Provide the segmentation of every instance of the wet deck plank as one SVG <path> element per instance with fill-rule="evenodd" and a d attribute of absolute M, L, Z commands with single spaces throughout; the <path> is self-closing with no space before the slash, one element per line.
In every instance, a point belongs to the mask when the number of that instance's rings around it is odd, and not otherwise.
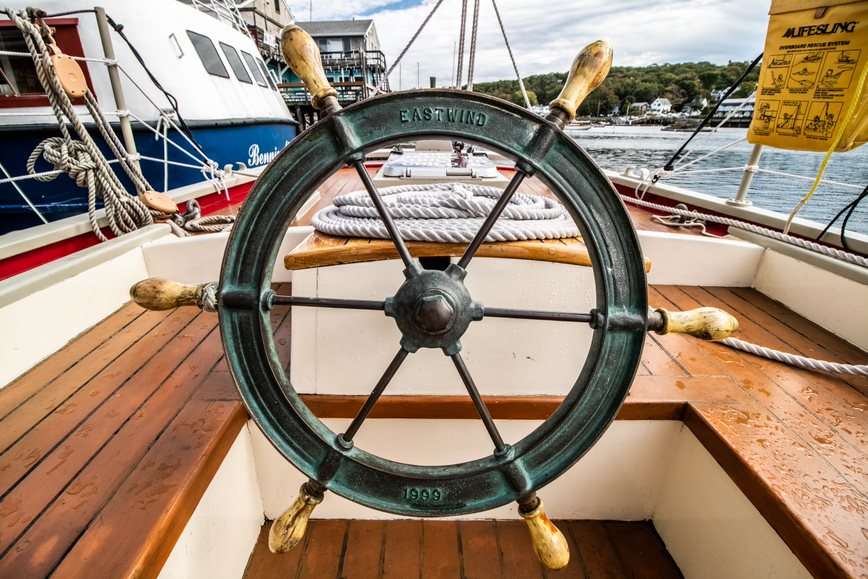
<path fill-rule="evenodd" d="M 555 521 L 567 533 L 577 528 L 576 536 L 585 541 L 578 550 L 571 542 L 571 565 L 559 572 L 543 569 L 533 552 L 525 524 L 519 521 L 425 521 L 409 520 L 365 521 L 321 520 L 312 522 L 308 540 L 296 549 L 296 554 L 273 555 L 267 548 L 268 523 L 262 527 L 257 544 L 249 559 L 244 579 L 271 579 L 314 576 L 321 579 L 362 577 L 369 579 L 396 577 L 403 579 L 539 579 L 551 577 L 566 577 L 582 579 L 623 579 L 627 578 L 674 579 L 683 577 L 649 522 Z M 336 545 L 345 545 L 343 556 L 336 549 Z M 317 569 L 317 575 L 309 575 L 311 569 Z M 374 531 L 371 536 L 363 531 Z"/>

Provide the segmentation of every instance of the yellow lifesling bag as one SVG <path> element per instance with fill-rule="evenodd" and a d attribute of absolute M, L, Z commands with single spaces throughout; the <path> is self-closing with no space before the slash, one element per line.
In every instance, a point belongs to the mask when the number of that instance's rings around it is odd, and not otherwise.
<path fill-rule="evenodd" d="M 866 79 L 868 68 L 868 0 L 772 0 L 769 24 L 757 91 L 754 115 L 748 133 L 749 142 L 785 149 L 827 151 L 834 145 L 834 151 L 846 151 L 868 142 L 868 89 Z"/>

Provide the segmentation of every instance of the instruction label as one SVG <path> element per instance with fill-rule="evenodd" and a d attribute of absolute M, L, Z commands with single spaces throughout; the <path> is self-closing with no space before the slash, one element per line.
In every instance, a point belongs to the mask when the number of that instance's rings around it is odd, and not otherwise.
<path fill-rule="evenodd" d="M 868 100 L 865 93 L 857 95 L 857 87 L 868 58 L 868 1 L 835 5 L 835 0 L 830 0 L 830 6 L 815 9 L 783 11 L 793 6 L 792 2 L 773 2 L 756 96 L 754 115 L 747 135 L 750 142 L 788 149 L 826 151 L 831 144 L 836 130 L 852 99 L 859 98 L 860 103 L 855 114 L 849 121 L 837 150 L 848 150 L 865 142 L 868 137 Z"/>

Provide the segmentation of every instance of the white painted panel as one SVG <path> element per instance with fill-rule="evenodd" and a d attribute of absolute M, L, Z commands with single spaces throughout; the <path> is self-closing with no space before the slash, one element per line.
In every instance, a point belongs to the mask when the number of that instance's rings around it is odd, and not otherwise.
<path fill-rule="evenodd" d="M 681 424 L 673 421 L 616 421 L 587 455 L 562 476 L 540 491 L 549 515 L 556 518 L 642 520 L 651 518 Z M 367 421 L 356 437 L 358 447 L 392 459 L 418 464 L 436 465 L 478 458 L 491 453 L 491 443 L 480 421 L 472 420 L 410 420 L 372 419 Z M 252 422 L 250 427 L 266 519 L 275 519 L 291 504 L 305 478 L 275 450 Z M 314 514 L 319 518 L 393 518 L 395 516 L 363 507 L 330 492 Z M 540 421 L 496 421 L 506 441 L 516 441 L 539 425 Z M 518 515 L 513 504 L 467 518 L 514 518 Z M 348 424 L 348 420 L 329 419 L 323 422 L 333 430 L 340 431 Z"/>
<path fill-rule="evenodd" d="M 262 506 L 256 475 L 249 429 L 243 428 L 237 437 L 175 545 L 160 574 L 160 579 L 192 579 L 197 578 L 220 579 L 236 579 L 242 576 L 250 554 L 255 544 L 263 521 Z"/>
<path fill-rule="evenodd" d="M 462 339 L 462 353 L 482 394 L 555 394 L 568 392 L 583 366 L 593 332 L 587 325 L 489 318 L 473 324 Z M 297 307 L 293 314 L 293 351 L 292 378 L 297 390 L 325 394 L 367 394 L 399 348 L 400 337 L 395 321 L 379 312 L 319 309 L 316 313 L 296 317 Z M 465 281 L 474 299 L 488 306 L 563 311 L 584 312 L 596 306 L 592 268 L 534 261 L 476 258 Z M 401 266 L 397 259 L 295 272 L 293 292 L 297 295 L 381 300 L 393 294 L 403 281 Z M 438 350 L 419 350 L 407 360 L 389 387 L 388 393 L 462 394 L 466 392 L 451 362 Z"/>
<path fill-rule="evenodd" d="M 162 277 L 183 283 L 201 283 L 218 280 L 220 273 L 225 249 L 230 232 L 217 233 L 180 238 L 176 237 L 169 237 L 144 245 L 143 251 L 150 276 Z M 314 230 L 309 226 L 289 227 L 279 249 L 272 279 L 276 282 L 287 282 L 292 280 L 292 273 L 284 269 L 283 257 Z"/>
<path fill-rule="evenodd" d="M 826 270 L 768 249 L 764 255 L 754 284 L 755 288 L 770 297 L 781 302 L 794 311 L 868 352 L 868 286 L 835 274 Z"/>
<path fill-rule="evenodd" d="M 0 309 L 0 324 L 3 346 L 0 350 L 0 385 L 4 385 L 62 347 L 70 340 L 108 316 L 129 300 L 129 286 L 148 276 L 141 250 L 136 248 L 7 305 Z"/>
<path fill-rule="evenodd" d="M 672 457 L 653 518 L 657 530 L 686 579 L 807 579 L 812 577 L 773 529 L 686 427 L 680 433 L 669 451 Z"/>
<path fill-rule="evenodd" d="M 651 259 L 652 267 L 648 277 L 648 283 L 697 286 L 751 287 L 763 250 L 760 246 L 745 241 L 730 239 L 720 239 L 675 233 L 651 231 L 639 231 L 639 238 L 645 257 Z"/>

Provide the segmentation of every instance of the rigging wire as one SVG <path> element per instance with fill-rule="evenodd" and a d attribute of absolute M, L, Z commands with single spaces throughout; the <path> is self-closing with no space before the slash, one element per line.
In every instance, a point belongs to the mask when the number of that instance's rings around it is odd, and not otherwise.
<path fill-rule="evenodd" d="M 194 140 L 192 132 L 186 123 L 179 110 L 179 106 L 176 97 L 165 89 L 146 64 L 144 60 L 139 52 L 123 31 L 124 26 L 116 22 L 108 13 L 106 17 L 109 24 L 126 44 L 155 87 L 163 94 L 176 116 L 182 129 L 188 137 Z M 43 11 L 37 11 L 33 14 L 40 18 L 54 18 L 72 15 L 85 14 L 95 14 L 95 9 L 81 9 L 48 14 Z"/>
<path fill-rule="evenodd" d="M 459 42 L 458 51 L 458 59 L 456 79 L 456 88 L 461 89 L 462 85 L 464 53 L 466 30 L 466 24 L 467 4 L 468 0 L 462 0 L 462 6 L 460 20 Z"/>
<path fill-rule="evenodd" d="M 472 23 L 469 58 L 468 69 L 468 75 L 467 90 L 472 92 L 473 88 L 475 63 L 478 32 L 478 24 L 480 8 L 480 0 L 474 0 L 474 11 Z"/>
<path fill-rule="evenodd" d="M 511 61 L 518 81 L 519 87 L 527 109 L 531 109 L 531 106 L 527 92 L 522 78 L 517 66 L 508 38 L 496 1 L 497 0 L 492 0 L 492 5 L 494 9 L 499 26 L 501 30 L 506 48 Z"/>
<path fill-rule="evenodd" d="M 723 102 L 729 98 L 759 63 L 764 53 L 760 53 L 750 64 L 736 81 L 727 90 L 700 123 L 693 132 L 680 147 L 665 164 L 663 168 L 666 171 L 672 171 L 674 167 L 674 163 L 684 151 L 688 145 L 708 124 Z M 651 182 L 659 181 L 659 175 L 655 175 Z"/>
<path fill-rule="evenodd" d="M 139 63 L 155 87 L 162 92 L 164 96 L 169 103 L 177 117 L 180 126 L 189 138 L 195 142 L 196 140 L 181 114 L 179 110 L 178 102 L 175 96 L 167 91 L 157 79 L 146 64 L 143 58 L 139 52 L 123 31 L 124 26 L 117 23 L 108 13 L 106 17 L 108 23 L 126 44 L 135 58 Z M 197 142 L 197 146 L 201 147 Z"/>
<path fill-rule="evenodd" d="M 409 49 L 421 33 L 429 21 L 440 6 L 444 0 L 438 0 L 424 20 L 387 71 L 384 78 L 388 79 L 391 74 L 401 61 Z"/>
<path fill-rule="evenodd" d="M 821 241 L 833 225 L 840 217 L 846 213 L 846 216 L 842 223 L 839 236 L 842 247 L 851 252 L 846 239 L 846 229 L 849 221 L 859 204 L 866 198 L 868 198 L 868 186 L 866 186 L 862 192 L 852 201 L 843 207 L 828 223 L 819 235 L 817 236 L 816 241 Z"/>

